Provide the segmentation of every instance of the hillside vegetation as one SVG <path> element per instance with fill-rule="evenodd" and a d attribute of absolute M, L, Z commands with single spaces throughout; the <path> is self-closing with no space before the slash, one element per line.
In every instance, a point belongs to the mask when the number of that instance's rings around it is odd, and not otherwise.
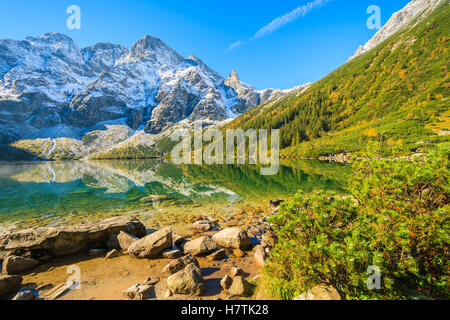
<path fill-rule="evenodd" d="M 449 102 L 450 90 L 449 76 L 450 6 L 445 2 L 422 21 L 416 20 L 409 26 L 367 53 L 349 62 L 312 86 L 302 94 L 291 93 L 273 104 L 262 105 L 244 114 L 229 124 L 226 128 L 280 129 L 281 137 L 282 154 L 293 156 L 319 156 L 364 150 L 366 142 L 373 140 L 382 141 L 388 154 L 395 147 L 400 146 L 408 152 L 428 149 L 434 144 L 450 140 L 448 135 L 450 121 Z"/>

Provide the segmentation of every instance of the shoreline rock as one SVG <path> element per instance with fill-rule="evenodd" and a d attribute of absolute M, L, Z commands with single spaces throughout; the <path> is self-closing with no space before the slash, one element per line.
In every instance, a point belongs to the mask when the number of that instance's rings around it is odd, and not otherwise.
<path fill-rule="evenodd" d="M 67 226 L 54 228 L 50 227 L 34 228 L 10 233 L 2 234 L 0 241 L 0 250 L 4 251 L 23 250 L 42 250 L 46 251 L 53 256 L 60 257 L 72 255 L 88 249 L 105 247 L 110 236 L 123 231 L 138 237 L 143 237 L 146 233 L 145 227 L 140 221 L 135 218 L 125 217 L 115 217 L 95 222 L 71 226 Z"/>
<path fill-rule="evenodd" d="M 225 248 L 236 249 L 248 249 L 252 244 L 247 232 L 239 228 L 227 228 L 215 234 L 212 238 L 218 245 Z"/>
<path fill-rule="evenodd" d="M 39 265 L 39 261 L 30 258 L 15 256 L 8 256 L 3 262 L 2 269 L 2 273 L 8 275 L 17 275 L 30 270 L 34 268 Z"/>
<path fill-rule="evenodd" d="M 191 263 L 182 270 L 174 274 L 167 278 L 167 285 L 171 292 L 175 294 L 192 295 L 196 296 L 200 296 L 204 294 L 206 289 L 204 280 L 201 275 L 201 269 L 193 263 Z"/>
<path fill-rule="evenodd" d="M 2 299 L 7 298 L 16 294 L 20 289 L 23 280 L 21 276 L 13 275 L 0 275 L 0 299 Z"/>
<path fill-rule="evenodd" d="M 172 232 L 171 228 L 165 228 L 148 235 L 141 239 L 136 241 L 128 247 L 128 252 L 138 258 L 144 259 L 154 257 L 158 255 L 162 252 L 167 249 L 172 248 Z"/>

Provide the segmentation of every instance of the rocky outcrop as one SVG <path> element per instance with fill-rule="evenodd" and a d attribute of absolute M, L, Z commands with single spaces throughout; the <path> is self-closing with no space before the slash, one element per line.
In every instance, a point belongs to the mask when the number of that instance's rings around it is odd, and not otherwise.
<path fill-rule="evenodd" d="M 322 284 L 316 286 L 309 290 L 305 292 L 293 300 L 341 300 L 341 298 L 337 290 L 332 286 Z"/>
<path fill-rule="evenodd" d="M 197 255 L 206 254 L 215 251 L 217 248 L 217 244 L 209 237 L 205 236 L 185 243 L 183 249 L 183 250 L 185 254 L 190 254 Z"/>
<path fill-rule="evenodd" d="M 310 84 L 302 85 L 291 89 L 283 90 L 277 89 L 273 89 L 257 90 L 251 86 L 241 81 L 236 71 L 237 70 L 233 70 L 229 77 L 225 81 L 225 85 L 233 89 L 237 92 L 239 100 L 234 110 L 238 113 L 242 113 L 255 107 L 259 105 L 270 101 L 274 101 L 280 98 L 286 94 L 291 92 L 295 90 L 303 90 L 310 86 Z"/>
<path fill-rule="evenodd" d="M 20 289 L 22 282 L 22 278 L 21 276 L 13 275 L 0 275 L 0 299 L 2 299 L 7 298 L 16 294 Z"/>
<path fill-rule="evenodd" d="M 155 232 L 139 240 L 134 242 L 128 249 L 128 253 L 129 253 L 141 259 L 154 257 L 158 255 L 165 250 L 172 247 L 172 232 L 171 228 L 165 228 Z"/>
<path fill-rule="evenodd" d="M 65 256 L 77 253 L 86 249 L 106 247 L 106 243 L 111 235 L 123 231 L 141 238 L 146 235 L 146 230 L 143 224 L 138 220 L 134 218 L 124 217 L 115 217 L 91 223 L 86 223 L 73 226 L 68 226 L 53 228 L 51 227 L 37 228 L 3 234 L 0 240 L 0 250 L 5 250 L 10 251 L 20 249 L 46 251 L 54 256 Z"/>
<path fill-rule="evenodd" d="M 32 269 L 38 265 L 39 265 L 39 261 L 34 259 L 24 257 L 16 256 L 8 256 L 4 261 L 2 267 L 2 273 L 9 275 L 17 275 Z"/>
<path fill-rule="evenodd" d="M 167 285 L 171 292 L 175 294 L 192 295 L 199 296 L 205 294 L 205 283 L 201 275 L 201 271 L 198 266 L 193 263 L 187 266 L 182 270 L 174 274 L 167 278 Z"/>
<path fill-rule="evenodd" d="M 57 33 L 48 33 L 37 37 L 29 37 L 21 41 L 6 39 L 0 41 L 0 114 L 0 145 L 23 139 L 70 137 L 78 140 L 85 131 L 95 131 L 106 122 L 123 125 L 135 130 L 139 128 L 150 134 L 157 134 L 184 120 L 191 121 L 200 120 L 221 121 L 232 118 L 275 96 L 280 96 L 284 91 L 271 89 L 261 92 L 230 79 L 226 80 L 195 56 L 183 57 L 159 39 L 148 35 L 134 43 L 130 49 L 112 43 L 99 43 L 80 49 L 70 37 Z M 52 158 L 52 151 L 42 155 L 46 158 Z M 86 157 L 88 150 L 82 149 L 81 153 Z"/>
<path fill-rule="evenodd" d="M 221 231 L 214 235 L 212 239 L 221 247 L 239 249 L 247 249 L 252 243 L 246 231 L 239 228 L 228 228 Z"/>
<path fill-rule="evenodd" d="M 414 21 L 414 20 L 422 15 L 424 16 L 436 8 L 443 0 L 412 0 L 401 10 L 393 14 L 387 23 L 377 32 L 373 38 L 368 41 L 365 45 L 359 47 L 355 54 L 349 60 L 353 59 L 365 53 L 374 48 L 393 35 Z"/>

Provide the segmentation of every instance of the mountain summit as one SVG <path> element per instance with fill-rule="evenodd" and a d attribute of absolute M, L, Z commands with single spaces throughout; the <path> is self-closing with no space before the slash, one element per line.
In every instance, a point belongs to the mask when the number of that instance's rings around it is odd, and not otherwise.
<path fill-rule="evenodd" d="M 261 100 L 256 90 L 248 88 L 242 96 L 215 71 L 194 56 L 184 58 L 161 40 L 148 35 L 134 43 L 130 49 L 112 43 L 98 43 L 82 49 L 68 36 L 57 33 L 49 33 L 36 37 L 29 37 L 22 41 L 10 40 L 0 40 L 0 138 L 0 145 L 22 139 L 51 138 L 64 137 L 77 138 L 103 124 L 127 125 L 131 130 L 144 129 L 149 134 L 157 134 L 184 120 L 199 120 L 222 121 L 236 116 L 256 106 Z M 237 79 L 236 87 L 244 86 Z M 251 99 L 245 95 L 255 95 Z"/>

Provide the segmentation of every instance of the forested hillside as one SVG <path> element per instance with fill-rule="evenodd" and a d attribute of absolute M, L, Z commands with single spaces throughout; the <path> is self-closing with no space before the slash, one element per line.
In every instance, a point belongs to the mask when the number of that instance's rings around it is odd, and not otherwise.
<path fill-rule="evenodd" d="M 450 91 L 449 74 L 450 10 L 448 1 L 444 1 L 436 10 L 427 17 L 419 17 L 407 27 L 367 53 L 349 62 L 318 82 L 301 94 L 294 92 L 271 104 L 262 105 L 246 113 L 228 124 L 226 128 L 281 129 L 281 143 L 284 155 L 309 156 L 316 156 L 359 151 L 365 148 L 366 141 L 374 140 L 381 141 L 385 144 L 387 152 L 397 146 L 407 151 L 419 151 L 439 142 L 450 140 L 448 135 L 450 120 L 449 102 Z"/>

